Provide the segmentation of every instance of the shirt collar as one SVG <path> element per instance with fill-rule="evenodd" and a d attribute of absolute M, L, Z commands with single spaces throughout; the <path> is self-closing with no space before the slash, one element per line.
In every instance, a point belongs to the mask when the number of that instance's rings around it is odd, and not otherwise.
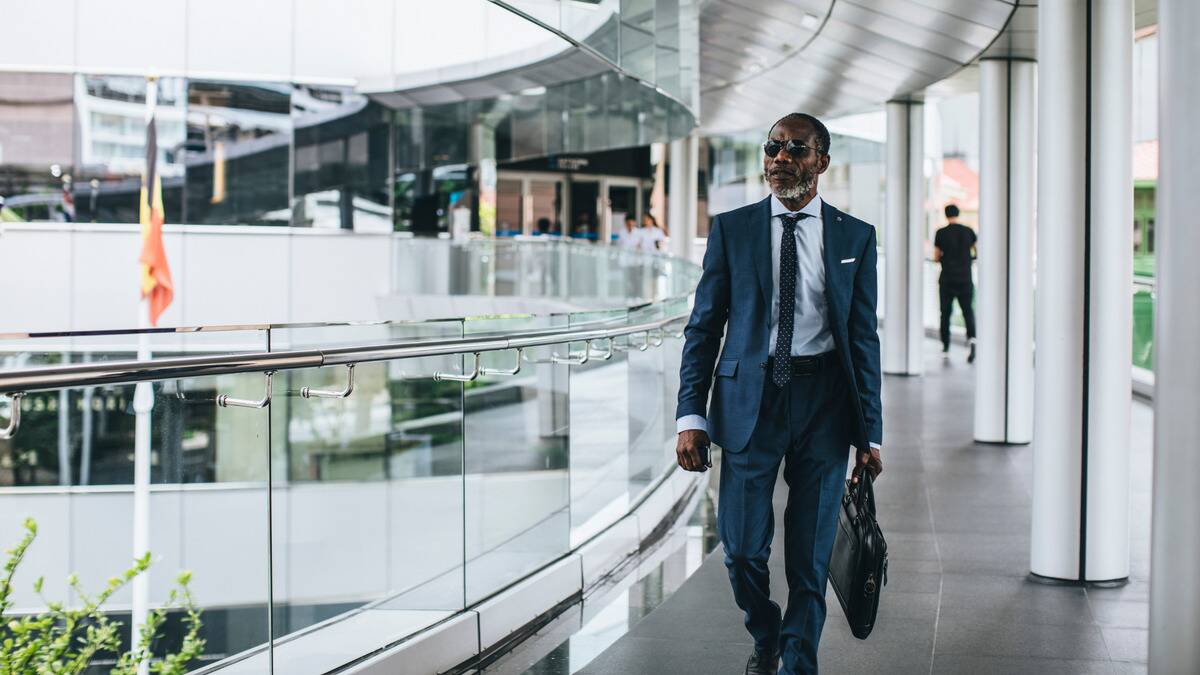
<path fill-rule="evenodd" d="M 803 213 L 814 218 L 820 219 L 823 202 L 819 194 L 818 194 L 796 213 Z M 771 212 L 772 218 L 788 213 L 793 213 L 773 193 L 770 198 L 771 202 Z"/>

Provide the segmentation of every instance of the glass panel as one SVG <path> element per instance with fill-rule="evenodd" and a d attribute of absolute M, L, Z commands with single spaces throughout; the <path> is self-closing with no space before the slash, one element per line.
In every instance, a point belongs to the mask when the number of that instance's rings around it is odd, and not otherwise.
<path fill-rule="evenodd" d="M 652 347 L 640 350 L 646 336 L 640 334 L 629 337 L 627 343 L 634 346 L 628 352 L 628 423 L 629 455 L 628 478 L 630 495 L 636 498 L 649 487 L 673 459 L 673 445 L 671 457 L 667 457 L 663 441 L 669 431 L 674 436 L 673 404 L 669 414 L 664 414 L 666 405 L 663 399 L 666 389 L 664 365 L 664 349 Z M 635 324 L 662 318 L 663 312 L 657 305 L 629 311 L 629 322 Z"/>
<path fill-rule="evenodd" d="M 142 77 L 96 75 L 78 75 L 75 102 L 80 128 L 79 164 L 72 186 L 74 210 L 78 222 L 138 223 L 140 216 L 139 206 L 142 176 L 146 166 L 146 107 L 147 79 Z M 157 104 L 154 112 L 157 150 L 156 165 L 161 181 L 165 223 L 181 223 L 184 180 L 186 81 L 181 78 L 159 78 L 157 82 Z"/>
<path fill-rule="evenodd" d="M 291 222 L 289 196 L 292 132 L 291 101 L 292 85 L 277 83 L 239 83 L 188 80 L 186 177 L 187 189 L 183 213 L 183 223 L 286 225 Z"/>
<path fill-rule="evenodd" d="M 387 185 L 389 166 L 390 110 L 349 89 L 295 85 L 291 97 L 291 111 L 295 134 L 293 224 L 297 226 L 353 230 L 363 232 L 391 232 L 392 218 Z"/>
<path fill-rule="evenodd" d="M 597 213 L 600 184 L 594 180 L 572 180 L 570 186 L 570 201 L 572 213 L 569 236 L 576 239 L 595 241 L 597 237 L 599 219 Z"/>
<path fill-rule="evenodd" d="M 610 223 L 611 241 L 616 242 L 625 241 L 630 245 L 635 241 L 631 233 L 636 231 L 638 218 L 637 201 L 637 188 L 632 186 L 620 186 L 614 185 L 609 187 L 608 199 L 611 211 Z M 626 217 L 632 218 L 627 229 Z"/>
<path fill-rule="evenodd" d="M 64 197 L 64 187 L 71 185 L 65 181 L 73 172 L 77 125 L 73 98 L 74 76 L 68 74 L 0 73 L 0 91 L 5 92 L 0 104 L 0 148 L 4 149 L 0 162 L 0 193 L 5 199 L 4 209 L 0 209 L 0 222 L 45 221 L 71 220 Z"/>
<path fill-rule="evenodd" d="M 7 487 L 0 489 L 0 512 L 11 515 L 0 522 L 0 538 L 8 548 L 20 538 L 20 514 L 38 522 L 38 537 L 16 576 L 14 600 L 18 608 L 44 609 L 43 598 L 32 592 L 33 579 L 45 576 L 44 598 L 53 601 L 74 600 L 66 584 L 67 574 L 75 573 L 86 592 L 100 592 L 109 579 L 129 569 L 135 529 L 144 531 L 153 563 L 145 574 L 150 607 L 163 606 L 181 571 L 191 571 L 190 589 L 203 622 L 199 635 L 206 643 L 196 668 L 265 643 L 267 634 L 267 411 L 217 407 L 217 394 L 261 397 L 264 379 L 258 373 L 144 383 L 149 407 L 135 406 L 132 388 L 93 394 L 90 399 L 102 409 L 91 417 L 94 430 L 108 442 L 125 469 L 112 475 L 108 486 L 29 490 Z M 0 441 L 0 474 L 39 473 L 40 466 L 12 462 L 24 443 L 53 441 L 53 431 L 44 416 L 29 414 L 13 441 Z M 130 483 L 139 417 L 147 428 L 145 456 L 156 485 L 149 495 L 145 520 L 135 524 L 134 491 Z M 169 610 L 159 649 L 176 649 L 186 631 L 179 608 Z M 129 625 L 133 584 L 122 587 L 106 604 L 111 617 Z M 34 410 L 57 400 L 73 408 L 88 395 L 76 390 L 29 395 Z M 163 473 L 180 464 L 187 475 L 199 471 L 212 486 L 163 485 Z M 106 429 L 129 430 L 105 437 Z M 216 457 L 215 467 L 208 465 L 208 457 Z"/>
<path fill-rule="evenodd" d="M 651 82 L 655 82 L 655 41 L 654 36 L 656 23 L 655 10 L 655 0 L 621 0 L 620 16 L 621 26 L 620 37 L 621 65 L 627 72 Z"/>
<path fill-rule="evenodd" d="M 1154 343 L 1153 337 L 1154 325 L 1154 287 L 1143 283 L 1135 282 L 1133 300 L 1133 362 L 1134 366 L 1147 369 L 1153 369 Z"/>
<path fill-rule="evenodd" d="M 546 180 L 530 179 L 529 186 L 533 228 L 533 235 L 552 234 L 562 234 L 562 225 L 560 213 L 562 209 L 563 183 L 557 180 Z"/>
<path fill-rule="evenodd" d="M 356 364 L 353 391 L 347 398 L 302 397 L 303 387 L 339 393 L 348 383 L 348 368 L 340 366 L 280 373 L 273 415 L 274 514 L 273 547 L 276 580 L 275 609 L 275 636 L 290 635 L 331 618 L 348 619 L 348 612 L 371 602 L 391 610 L 412 610 L 412 621 L 437 620 L 447 611 L 463 608 L 462 384 L 432 379 L 435 372 L 459 373 L 460 357 L 431 357 Z M 462 337 L 461 321 L 410 324 L 272 329 L 272 347 L 287 348 L 449 339 Z M 329 644 L 318 631 L 285 643 L 286 659 L 321 658 L 348 648 Z"/>
<path fill-rule="evenodd" d="M 519 374 L 484 376 L 466 385 L 465 394 L 466 602 L 472 604 L 569 551 L 570 535 L 568 458 L 570 439 L 569 366 L 530 362 L 550 359 L 552 348 L 528 349 Z M 468 319 L 464 330 L 470 335 L 552 328 L 568 325 L 565 316 Z M 483 354 L 483 367 L 511 370 L 516 352 L 507 351 Z M 565 345 L 557 350 L 565 354 Z"/>
<path fill-rule="evenodd" d="M 129 485 L 133 480 L 134 462 L 129 450 L 134 440 L 136 416 L 131 414 L 136 386 L 118 384 L 56 391 L 32 392 L 21 399 L 22 421 L 20 432 L 10 440 L 0 442 L 0 486 L 49 486 Z M 244 472 L 239 466 L 241 454 L 230 452 L 229 440 L 221 440 L 214 392 L 195 388 L 219 383 L 212 378 L 156 384 L 163 391 L 182 385 L 176 396 L 161 395 L 153 414 L 157 450 L 150 467 L 152 483 L 210 483 L 242 480 Z M 138 333 L 105 335 L 70 335 L 58 338 L 17 339 L 0 341 L 0 371 L 42 366 L 138 359 Z M 157 333 L 146 336 L 150 357 L 161 358 L 235 352 L 260 352 L 266 350 L 266 331 L 216 331 L 209 333 Z"/>
<path fill-rule="evenodd" d="M 619 61 L 619 0 L 588 0 L 580 2 L 568 0 L 562 3 L 562 29 L 569 36 L 587 45 L 614 64 Z"/>
<path fill-rule="evenodd" d="M 497 224 L 496 237 L 509 237 L 522 234 L 523 221 L 522 216 L 522 181 L 518 179 L 498 178 L 497 183 L 497 213 L 496 220 Z"/>
<path fill-rule="evenodd" d="M 655 0 L 655 83 L 665 91 L 676 96 L 680 96 L 680 0 Z"/>
<path fill-rule="evenodd" d="M 572 431 L 570 445 L 571 546 L 578 546 L 626 514 L 629 504 L 627 478 L 629 474 L 629 401 L 624 394 L 629 388 L 626 353 L 616 351 L 608 361 L 600 357 L 607 352 L 607 341 L 598 341 L 587 364 L 573 368 L 570 381 L 570 427 Z M 623 321 L 627 311 L 621 310 L 576 313 L 571 316 L 572 326 L 582 327 L 594 322 Z M 582 350 L 584 345 L 576 344 L 573 349 Z"/>

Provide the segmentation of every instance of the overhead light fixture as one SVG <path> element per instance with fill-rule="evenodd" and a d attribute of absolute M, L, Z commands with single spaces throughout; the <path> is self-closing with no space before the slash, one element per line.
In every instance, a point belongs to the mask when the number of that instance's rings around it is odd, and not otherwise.
<path fill-rule="evenodd" d="M 811 30 L 816 30 L 820 24 L 820 18 L 814 14 L 806 12 L 801 20 L 801 25 L 805 28 Z"/>
<path fill-rule="evenodd" d="M 533 86 L 520 91 L 519 93 L 524 96 L 537 96 L 545 94 L 547 90 L 545 86 Z"/>

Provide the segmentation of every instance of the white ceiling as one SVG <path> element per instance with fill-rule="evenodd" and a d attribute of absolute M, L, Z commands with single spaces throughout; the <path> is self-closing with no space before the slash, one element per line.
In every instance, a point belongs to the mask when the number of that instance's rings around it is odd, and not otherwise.
<path fill-rule="evenodd" d="M 748 130 L 768 125 L 787 111 L 804 111 L 817 115 L 832 116 L 865 110 L 896 98 L 921 98 L 927 90 L 941 94 L 978 90 L 977 75 L 969 66 L 981 58 L 1007 57 L 1036 59 L 1038 0 L 701 0 L 700 53 L 701 86 L 701 128 L 706 133 Z M 1134 0 L 1135 26 L 1140 29 L 1157 23 L 1157 0 Z"/>
<path fill-rule="evenodd" d="M 921 92 L 926 87 L 957 72 L 983 54 L 1003 32 L 1011 44 L 1003 46 L 1017 54 L 1034 48 L 1036 11 L 1032 3 L 1018 11 L 1016 0 L 709 0 L 701 9 L 701 120 L 704 133 L 752 129 L 770 123 L 788 111 L 803 111 L 828 116 L 862 110 L 894 98 Z"/>

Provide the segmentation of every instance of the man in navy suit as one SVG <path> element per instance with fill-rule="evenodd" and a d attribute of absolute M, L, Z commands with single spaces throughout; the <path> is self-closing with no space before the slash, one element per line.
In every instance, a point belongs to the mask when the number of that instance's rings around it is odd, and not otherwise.
<path fill-rule="evenodd" d="M 705 471 L 710 438 L 723 449 L 717 522 L 734 596 L 756 645 L 744 672 L 762 674 L 784 673 L 817 673 L 817 646 L 826 616 L 825 589 L 850 448 L 857 447 L 853 481 L 863 469 L 877 476 L 882 470 L 879 448 L 882 442 L 880 354 L 876 318 L 877 286 L 875 228 L 824 203 L 818 194 L 818 178 L 829 166 L 830 135 L 822 122 L 809 115 L 793 112 L 774 124 L 764 145 L 764 175 L 773 195 L 764 200 L 717 216 L 713 221 L 683 351 L 677 412 L 677 459 L 683 470 Z M 786 612 L 770 599 L 768 565 L 774 526 L 772 494 L 781 462 L 788 495 L 784 526 L 785 568 L 789 591 Z"/>

